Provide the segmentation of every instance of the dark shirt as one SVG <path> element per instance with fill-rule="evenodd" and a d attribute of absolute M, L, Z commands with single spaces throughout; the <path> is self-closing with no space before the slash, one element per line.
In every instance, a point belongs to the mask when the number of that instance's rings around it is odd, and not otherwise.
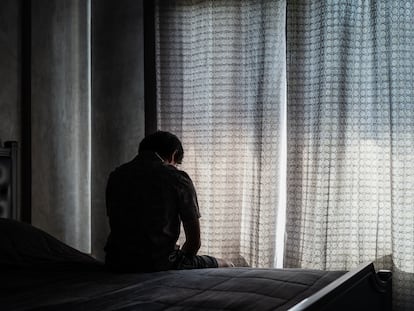
<path fill-rule="evenodd" d="M 106 264 L 114 270 L 143 271 L 169 270 L 168 257 L 174 250 L 180 233 L 180 221 L 191 221 L 200 217 L 198 204 L 194 186 L 189 176 L 183 171 L 179 170 L 173 166 L 164 164 L 160 158 L 153 152 L 142 152 L 131 161 L 119 167 L 109 175 L 106 193 L 106 203 L 111 231 L 105 248 L 106 254 Z"/>

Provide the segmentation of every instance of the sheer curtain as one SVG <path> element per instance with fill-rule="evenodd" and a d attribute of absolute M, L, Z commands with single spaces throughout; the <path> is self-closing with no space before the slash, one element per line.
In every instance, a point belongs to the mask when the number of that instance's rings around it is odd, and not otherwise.
<path fill-rule="evenodd" d="M 378 268 L 393 269 L 394 308 L 412 310 L 414 306 L 414 56 L 414 4 L 410 1 L 380 1 L 309 1 L 299 4 L 295 2 L 289 3 L 287 16 L 288 82 L 288 152 L 287 244 L 285 256 L 287 266 L 326 269 L 350 269 L 363 262 L 376 260 Z"/>
<path fill-rule="evenodd" d="M 158 1 L 156 8 L 156 45 L 158 129 L 173 131 L 182 139 L 185 151 L 183 167 L 192 177 L 197 189 L 202 217 L 202 252 L 234 260 L 238 264 L 247 264 L 259 267 L 281 265 L 281 259 L 276 257 L 275 247 L 283 247 L 283 234 L 278 235 L 282 240 L 276 240 L 278 207 L 283 202 L 280 159 L 283 151 L 283 134 L 286 85 L 285 50 L 285 17 L 286 9 L 284 1 Z"/>

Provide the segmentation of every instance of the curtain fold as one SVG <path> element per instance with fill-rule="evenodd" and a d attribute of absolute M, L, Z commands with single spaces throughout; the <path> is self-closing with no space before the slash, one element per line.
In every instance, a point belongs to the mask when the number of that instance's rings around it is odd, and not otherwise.
<path fill-rule="evenodd" d="M 109 225 L 106 213 L 105 192 L 108 176 L 116 167 L 130 160 L 137 154 L 139 141 L 144 137 L 144 85 L 143 26 L 143 5 L 142 0 L 125 0 L 121 2 L 109 0 L 92 0 L 92 42 L 92 78 L 91 82 L 93 95 L 91 102 L 92 117 L 91 142 L 92 151 L 91 160 L 91 212 L 92 254 L 103 261 L 105 255 L 104 248 L 109 232 Z"/>
<path fill-rule="evenodd" d="M 74 0 L 38 0 L 32 7 L 32 66 L 31 70 L 32 92 L 31 96 L 32 144 L 32 223 L 79 250 L 89 253 L 102 260 L 104 256 L 104 247 L 109 230 L 105 206 L 105 187 L 110 172 L 117 166 L 133 158 L 137 153 L 139 141 L 144 137 L 144 106 L 143 33 L 143 1 L 125 0 L 120 3 L 110 0 L 88 1 Z"/>
<path fill-rule="evenodd" d="M 32 223 L 72 246 L 86 252 L 91 251 L 90 214 L 90 77 L 89 1 L 61 1 L 39 0 L 32 7 L 32 41 L 31 74 L 32 88 L 31 101 L 32 139 Z"/>
<path fill-rule="evenodd" d="M 247 264 L 259 267 L 270 267 L 278 264 L 275 256 L 277 207 L 280 200 L 279 193 L 284 184 L 280 182 L 281 132 L 286 79 L 285 60 L 285 1 L 158 1 L 156 12 L 157 101 L 159 129 L 172 131 L 182 139 L 185 151 L 183 167 L 192 177 L 197 189 L 201 211 L 202 241 L 202 252 L 231 259 L 241 266 Z"/>
<path fill-rule="evenodd" d="M 378 268 L 393 269 L 394 309 L 412 310 L 414 303 L 414 191 L 413 187 L 414 177 L 414 90 L 414 8 L 410 1 L 383 1 L 330 1 L 310 1 L 299 3 L 289 3 L 287 17 L 288 83 L 288 119 L 287 240 L 285 258 L 287 266 L 326 269 L 350 269 L 362 262 L 375 260 Z"/>

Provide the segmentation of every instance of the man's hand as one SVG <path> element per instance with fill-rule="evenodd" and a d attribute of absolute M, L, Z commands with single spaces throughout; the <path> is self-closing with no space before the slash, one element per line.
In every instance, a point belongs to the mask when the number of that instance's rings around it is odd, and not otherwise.
<path fill-rule="evenodd" d="M 185 254 L 192 255 L 196 255 L 201 245 L 200 232 L 200 224 L 198 219 L 190 221 L 184 222 L 183 221 L 183 226 L 185 234 L 186 240 L 184 244 L 183 245 L 182 250 Z"/>

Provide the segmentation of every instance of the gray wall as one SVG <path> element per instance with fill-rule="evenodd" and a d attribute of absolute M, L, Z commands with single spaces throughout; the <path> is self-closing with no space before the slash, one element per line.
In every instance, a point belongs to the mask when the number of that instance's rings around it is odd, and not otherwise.
<path fill-rule="evenodd" d="M 143 40 L 143 1 L 129 0 L 118 1 L 108 0 L 92 0 L 92 140 L 92 224 L 93 254 L 99 258 L 103 258 L 103 249 L 108 233 L 108 225 L 105 208 L 105 189 L 108 175 L 114 168 L 122 163 L 131 159 L 136 155 L 139 141 L 144 137 L 144 83 Z"/>
<path fill-rule="evenodd" d="M 21 22 L 21 1 L 11 0 L 1 0 L 0 3 L 0 91 L 0 141 L 14 140 L 21 141 L 21 118 L 20 114 L 21 110 Z"/>

